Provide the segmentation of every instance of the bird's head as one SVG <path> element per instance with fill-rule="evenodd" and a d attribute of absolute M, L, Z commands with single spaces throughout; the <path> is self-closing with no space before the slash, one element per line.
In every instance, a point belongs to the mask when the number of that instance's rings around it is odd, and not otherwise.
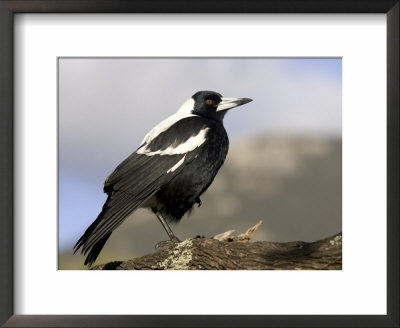
<path fill-rule="evenodd" d="M 197 91 L 192 97 L 189 101 L 188 105 L 190 106 L 191 114 L 193 114 L 209 118 L 217 119 L 221 121 L 228 110 L 235 107 L 245 104 L 253 100 L 249 98 L 227 98 L 216 92 L 210 91 Z"/>

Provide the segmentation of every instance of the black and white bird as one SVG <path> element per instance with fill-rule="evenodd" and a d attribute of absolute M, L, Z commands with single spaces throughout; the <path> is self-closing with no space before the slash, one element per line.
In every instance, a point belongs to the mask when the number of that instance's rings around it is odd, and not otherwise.
<path fill-rule="evenodd" d="M 226 98 L 218 93 L 210 91 L 199 91 L 183 104 L 175 114 L 169 117 L 156 126 L 146 135 L 138 149 L 122 162 L 107 178 L 104 184 L 104 191 L 109 196 L 96 220 L 86 230 L 74 247 L 74 253 L 81 248 L 84 255 L 88 254 L 84 264 L 91 266 L 95 261 L 106 242 L 114 230 L 133 212 L 139 208 L 148 208 L 152 210 L 163 226 L 172 242 L 180 242 L 167 223 L 179 222 L 186 212 L 190 211 L 195 204 L 201 205 L 200 197 L 210 185 L 224 161 L 228 151 L 229 140 L 223 124 L 223 118 L 229 109 L 248 103 L 253 100 L 246 98 Z"/>

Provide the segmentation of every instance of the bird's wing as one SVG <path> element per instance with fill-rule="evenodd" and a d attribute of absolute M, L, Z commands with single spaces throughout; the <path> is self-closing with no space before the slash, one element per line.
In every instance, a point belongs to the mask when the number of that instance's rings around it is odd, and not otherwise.
<path fill-rule="evenodd" d="M 139 201 L 143 200 L 174 178 L 183 168 L 195 158 L 196 152 L 193 151 L 185 154 L 165 155 L 155 154 L 150 156 L 143 154 L 134 153 L 129 157 L 127 162 L 117 170 L 106 180 L 104 188 L 107 193 L 115 194 L 116 193 L 123 193 L 131 199 Z M 113 204 L 114 197 L 111 197 L 109 204 Z"/>
<path fill-rule="evenodd" d="M 197 157 L 205 140 L 207 130 L 202 121 L 191 117 L 178 122 L 149 142 L 143 145 L 120 164 L 106 180 L 104 186 L 104 191 L 108 194 L 108 198 L 104 205 L 102 211 L 75 246 L 76 250 L 82 246 L 82 252 L 85 254 L 90 251 L 87 261 L 91 261 L 89 257 L 94 258 L 93 263 L 104 244 L 103 240 L 108 237 L 115 228 L 122 223 L 125 218 L 137 208 L 149 197 L 159 190 L 181 172 L 183 168 Z"/>
<path fill-rule="evenodd" d="M 169 181 L 171 177 L 176 176 L 198 153 L 206 139 L 208 129 L 202 120 L 197 117 L 187 117 L 177 122 L 148 142 L 141 145 L 139 149 L 122 162 L 106 180 L 104 186 L 104 191 L 108 193 L 112 191 L 124 190 L 130 194 L 139 196 L 141 192 L 156 181 L 160 179 Z"/>

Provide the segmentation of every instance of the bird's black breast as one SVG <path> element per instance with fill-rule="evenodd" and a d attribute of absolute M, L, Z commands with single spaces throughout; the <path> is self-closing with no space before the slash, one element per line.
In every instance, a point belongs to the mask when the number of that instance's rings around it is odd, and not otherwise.
<path fill-rule="evenodd" d="M 186 212 L 191 209 L 204 191 L 209 187 L 223 163 L 228 152 L 229 142 L 227 134 L 223 126 L 220 122 L 200 117 L 190 119 L 203 127 L 201 129 L 207 129 L 205 140 L 200 146 L 193 150 L 195 158 L 175 177 L 155 195 L 157 207 L 152 209 L 161 213 L 168 220 L 173 222 L 179 221 Z"/>

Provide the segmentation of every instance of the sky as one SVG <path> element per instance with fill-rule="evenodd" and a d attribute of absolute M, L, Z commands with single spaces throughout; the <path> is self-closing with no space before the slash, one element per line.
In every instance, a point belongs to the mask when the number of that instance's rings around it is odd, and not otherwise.
<path fill-rule="evenodd" d="M 102 190 L 104 180 L 118 164 L 137 148 L 146 133 L 162 120 L 176 111 L 184 101 L 200 90 L 210 90 L 218 92 L 227 97 L 242 97 L 253 98 L 252 102 L 231 111 L 225 117 L 224 124 L 232 144 L 246 138 L 280 135 L 311 136 L 340 139 L 342 123 L 341 105 L 342 99 L 342 64 L 340 58 L 144 58 L 59 58 L 59 114 L 59 249 L 63 250 L 75 243 L 87 227 L 97 216 L 106 197 Z"/>

